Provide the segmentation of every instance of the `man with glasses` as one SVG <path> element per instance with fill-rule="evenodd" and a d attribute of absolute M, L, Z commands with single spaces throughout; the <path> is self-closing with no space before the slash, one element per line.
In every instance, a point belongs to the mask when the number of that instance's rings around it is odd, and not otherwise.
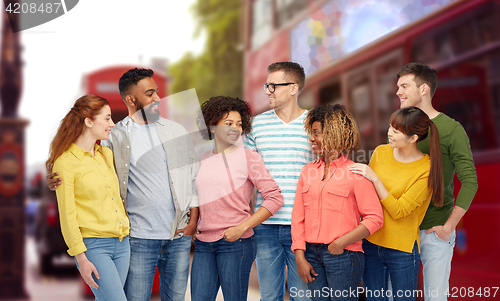
<path fill-rule="evenodd" d="M 278 62 L 271 64 L 268 68 L 268 78 L 263 90 L 268 96 L 271 109 L 254 117 L 252 124 L 252 130 L 245 139 L 245 148 L 257 151 L 262 157 L 267 168 L 282 191 L 285 203 L 283 207 L 265 222 L 254 228 L 254 239 L 256 247 L 256 257 L 261 297 L 262 301 L 273 300 L 284 300 L 285 294 L 285 271 L 288 266 L 288 284 L 290 296 L 290 300 L 310 300 L 304 296 L 307 289 L 307 285 L 298 274 L 294 254 L 291 250 L 291 218 L 297 183 L 303 166 L 311 161 L 312 153 L 309 148 L 309 142 L 303 122 L 308 112 L 298 106 L 298 96 L 304 87 L 305 79 L 304 69 L 298 64 L 293 62 Z M 262 195 L 257 191 L 255 210 L 259 209 L 263 201 Z"/>

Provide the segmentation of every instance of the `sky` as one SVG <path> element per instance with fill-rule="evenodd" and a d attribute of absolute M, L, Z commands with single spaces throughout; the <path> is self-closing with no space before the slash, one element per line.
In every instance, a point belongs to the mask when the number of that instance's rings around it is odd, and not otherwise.
<path fill-rule="evenodd" d="M 60 122 L 78 97 L 82 95 L 81 85 L 82 75 L 104 67 L 121 64 L 131 64 L 149 67 L 152 58 L 165 58 L 170 63 L 177 61 L 187 50 L 198 55 L 203 49 L 205 40 L 203 34 L 195 38 L 196 25 L 192 13 L 188 10 L 196 0 L 105 0 L 85 0 L 79 2 L 74 8 L 58 18 L 36 27 L 21 32 L 23 69 L 23 90 L 18 112 L 19 117 L 29 119 L 30 123 L 26 130 L 26 164 L 31 167 L 41 164 L 47 159 L 49 146 Z"/>

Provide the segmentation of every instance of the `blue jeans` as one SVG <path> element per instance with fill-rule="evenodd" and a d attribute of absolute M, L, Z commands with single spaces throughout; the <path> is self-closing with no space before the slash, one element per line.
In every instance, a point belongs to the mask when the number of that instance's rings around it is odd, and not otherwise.
<path fill-rule="evenodd" d="M 366 298 L 368 301 L 375 300 L 388 300 L 393 295 L 394 301 L 405 300 L 410 300 L 414 301 L 421 292 L 417 292 L 417 281 L 420 263 L 420 256 L 418 250 L 418 246 L 416 240 L 411 254 L 409 253 L 376 245 L 371 243 L 365 239 L 363 242 L 363 249 L 365 253 L 365 270 L 363 276 L 363 283 L 365 287 Z M 392 290 L 388 286 L 389 276 L 391 282 Z"/>
<path fill-rule="evenodd" d="M 162 301 L 184 301 L 188 278 L 191 241 L 192 236 L 183 236 L 173 240 L 162 240 L 131 238 L 130 243 L 131 254 L 129 271 L 125 287 L 125 291 L 128 301 L 149 301 L 151 296 L 155 272 L 158 265 L 160 280 L 160 293 Z"/>
<path fill-rule="evenodd" d="M 456 232 L 454 231 L 448 241 L 443 241 L 433 232 L 425 235 L 425 230 L 421 230 L 421 258 L 423 270 L 425 301 L 444 301 L 448 299 L 446 293 L 449 286 L 449 280 L 451 269 L 451 264 L 455 242 Z"/>
<path fill-rule="evenodd" d="M 253 237 L 243 239 L 239 239 L 233 242 L 229 242 L 223 238 L 214 242 L 204 242 L 199 240 L 195 240 L 195 251 L 193 259 L 191 274 L 191 297 L 193 301 L 215 301 L 220 286 L 221 287 L 224 299 L 229 301 L 242 301 L 247 300 L 250 270 L 255 257 Z"/>
<path fill-rule="evenodd" d="M 126 279 L 129 266 L 130 252 L 129 241 L 129 237 L 127 236 L 120 242 L 118 237 L 106 238 L 96 238 L 98 237 L 82 238 L 87 250 L 85 253 L 86 257 L 96 268 L 100 278 L 98 279 L 93 275 L 94 281 L 100 286 L 96 289 L 92 288 L 91 289 L 97 301 L 118 300 L 127 301 L 123 288 Z M 76 263 L 79 270 L 78 261 Z"/>
<path fill-rule="evenodd" d="M 306 243 L 305 258 L 312 266 L 318 275 L 313 282 L 307 284 L 308 288 L 313 300 L 358 300 L 358 288 L 360 285 L 364 267 L 364 256 L 362 252 L 344 250 L 344 253 L 337 255 L 331 254 L 328 250 L 328 246 L 324 244 L 316 244 Z"/>
<path fill-rule="evenodd" d="M 297 273 L 297 268 L 294 254 L 291 250 L 292 239 L 291 236 L 291 225 L 283 225 L 260 224 L 254 228 L 254 240 L 256 248 L 256 259 L 258 274 L 261 297 L 261 301 L 280 301 L 284 300 L 285 294 L 285 271 L 288 266 L 288 285 L 291 301 L 306 301 L 311 299 L 304 297 L 292 296 L 293 291 L 307 290 L 307 285 Z"/>

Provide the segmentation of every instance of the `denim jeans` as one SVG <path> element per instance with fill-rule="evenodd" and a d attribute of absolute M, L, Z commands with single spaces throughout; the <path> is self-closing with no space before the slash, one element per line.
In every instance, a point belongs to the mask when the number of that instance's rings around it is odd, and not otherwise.
<path fill-rule="evenodd" d="M 448 299 L 446 293 L 449 287 L 449 280 L 451 269 L 451 264 L 455 242 L 456 232 L 454 231 L 448 241 L 443 241 L 433 232 L 425 235 L 425 230 L 421 230 L 420 234 L 421 236 L 421 259 L 423 268 L 424 288 L 425 301 L 443 301 Z"/>
<path fill-rule="evenodd" d="M 96 289 L 92 288 L 91 289 L 97 301 L 114 301 L 116 300 L 127 301 L 123 288 L 126 279 L 129 266 L 130 252 L 129 241 L 129 237 L 127 236 L 120 242 L 118 237 L 106 238 L 99 238 L 95 237 L 83 238 L 83 241 L 87 249 L 85 253 L 86 257 L 96 268 L 100 278 L 98 279 L 93 275 L 94 281 L 100 286 Z M 79 270 L 78 261 L 76 263 Z"/>
<path fill-rule="evenodd" d="M 420 256 L 418 250 L 418 246 L 416 240 L 411 254 L 409 253 L 376 245 L 365 239 L 363 242 L 363 249 L 365 253 L 365 270 L 363 276 L 363 283 L 365 287 L 366 298 L 368 301 L 375 300 L 388 300 L 392 295 L 395 301 L 406 300 L 415 300 L 417 296 L 417 281 L 420 263 Z M 388 291 L 389 276 L 392 288 Z"/>
<path fill-rule="evenodd" d="M 252 264 L 255 259 L 255 254 L 253 242 L 253 237 L 250 237 L 230 242 L 223 238 L 214 242 L 204 242 L 199 240 L 195 240 L 195 250 L 191 272 L 191 297 L 193 301 L 215 301 L 220 286 L 222 290 L 224 300 L 239 301 L 247 300 L 249 279 Z"/>
<path fill-rule="evenodd" d="M 295 256 L 291 249 L 292 240 L 291 235 L 291 225 L 283 225 L 260 224 L 254 228 L 254 240 L 256 248 L 256 259 L 258 274 L 261 297 L 261 301 L 283 301 L 285 296 L 285 271 L 288 266 L 288 285 L 291 301 L 306 301 L 311 299 L 305 297 L 299 297 L 291 292 L 303 291 L 307 290 L 307 285 L 298 274 L 296 265 Z"/>
<path fill-rule="evenodd" d="M 173 240 L 162 240 L 131 238 L 130 243 L 131 254 L 130 261 L 130 266 L 125 287 L 125 291 L 128 301 L 149 301 L 151 296 L 155 272 L 158 265 L 160 280 L 160 293 L 162 301 L 184 301 L 188 278 L 191 241 L 192 236 L 183 236 Z"/>
<path fill-rule="evenodd" d="M 329 253 L 327 244 L 314 244 L 306 243 L 305 258 L 312 266 L 318 275 L 313 282 L 307 284 L 309 292 L 312 296 L 311 300 L 358 300 L 357 290 L 360 285 L 364 267 L 364 256 L 362 252 L 344 250 L 344 253 L 336 255 Z"/>

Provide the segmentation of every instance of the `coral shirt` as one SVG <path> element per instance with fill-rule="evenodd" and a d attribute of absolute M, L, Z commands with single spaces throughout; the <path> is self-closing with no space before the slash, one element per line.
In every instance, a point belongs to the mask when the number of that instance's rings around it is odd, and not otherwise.
<path fill-rule="evenodd" d="M 307 164 L 303 169 L 299 178 L 293 210 L 291 231 L 293 242 L 291 248 L 293 252 L 297 249 L 305 250 L 306 242 L 329 244 L 340 237 L 351 231 L 361 223 L 368 229 L 371 234 L 383 226 L 383 211 L 377 194 L 372 183 L 362 176 L 355 174 L 348 170 L 349 165 L 354 164 L 345 155 L 330 163 L 328 177 L 323 181 L 325 167 L 324 162 Z M 345 249 L 353 251 L 363 251 L 361 240 L 345 247 Z"/>

